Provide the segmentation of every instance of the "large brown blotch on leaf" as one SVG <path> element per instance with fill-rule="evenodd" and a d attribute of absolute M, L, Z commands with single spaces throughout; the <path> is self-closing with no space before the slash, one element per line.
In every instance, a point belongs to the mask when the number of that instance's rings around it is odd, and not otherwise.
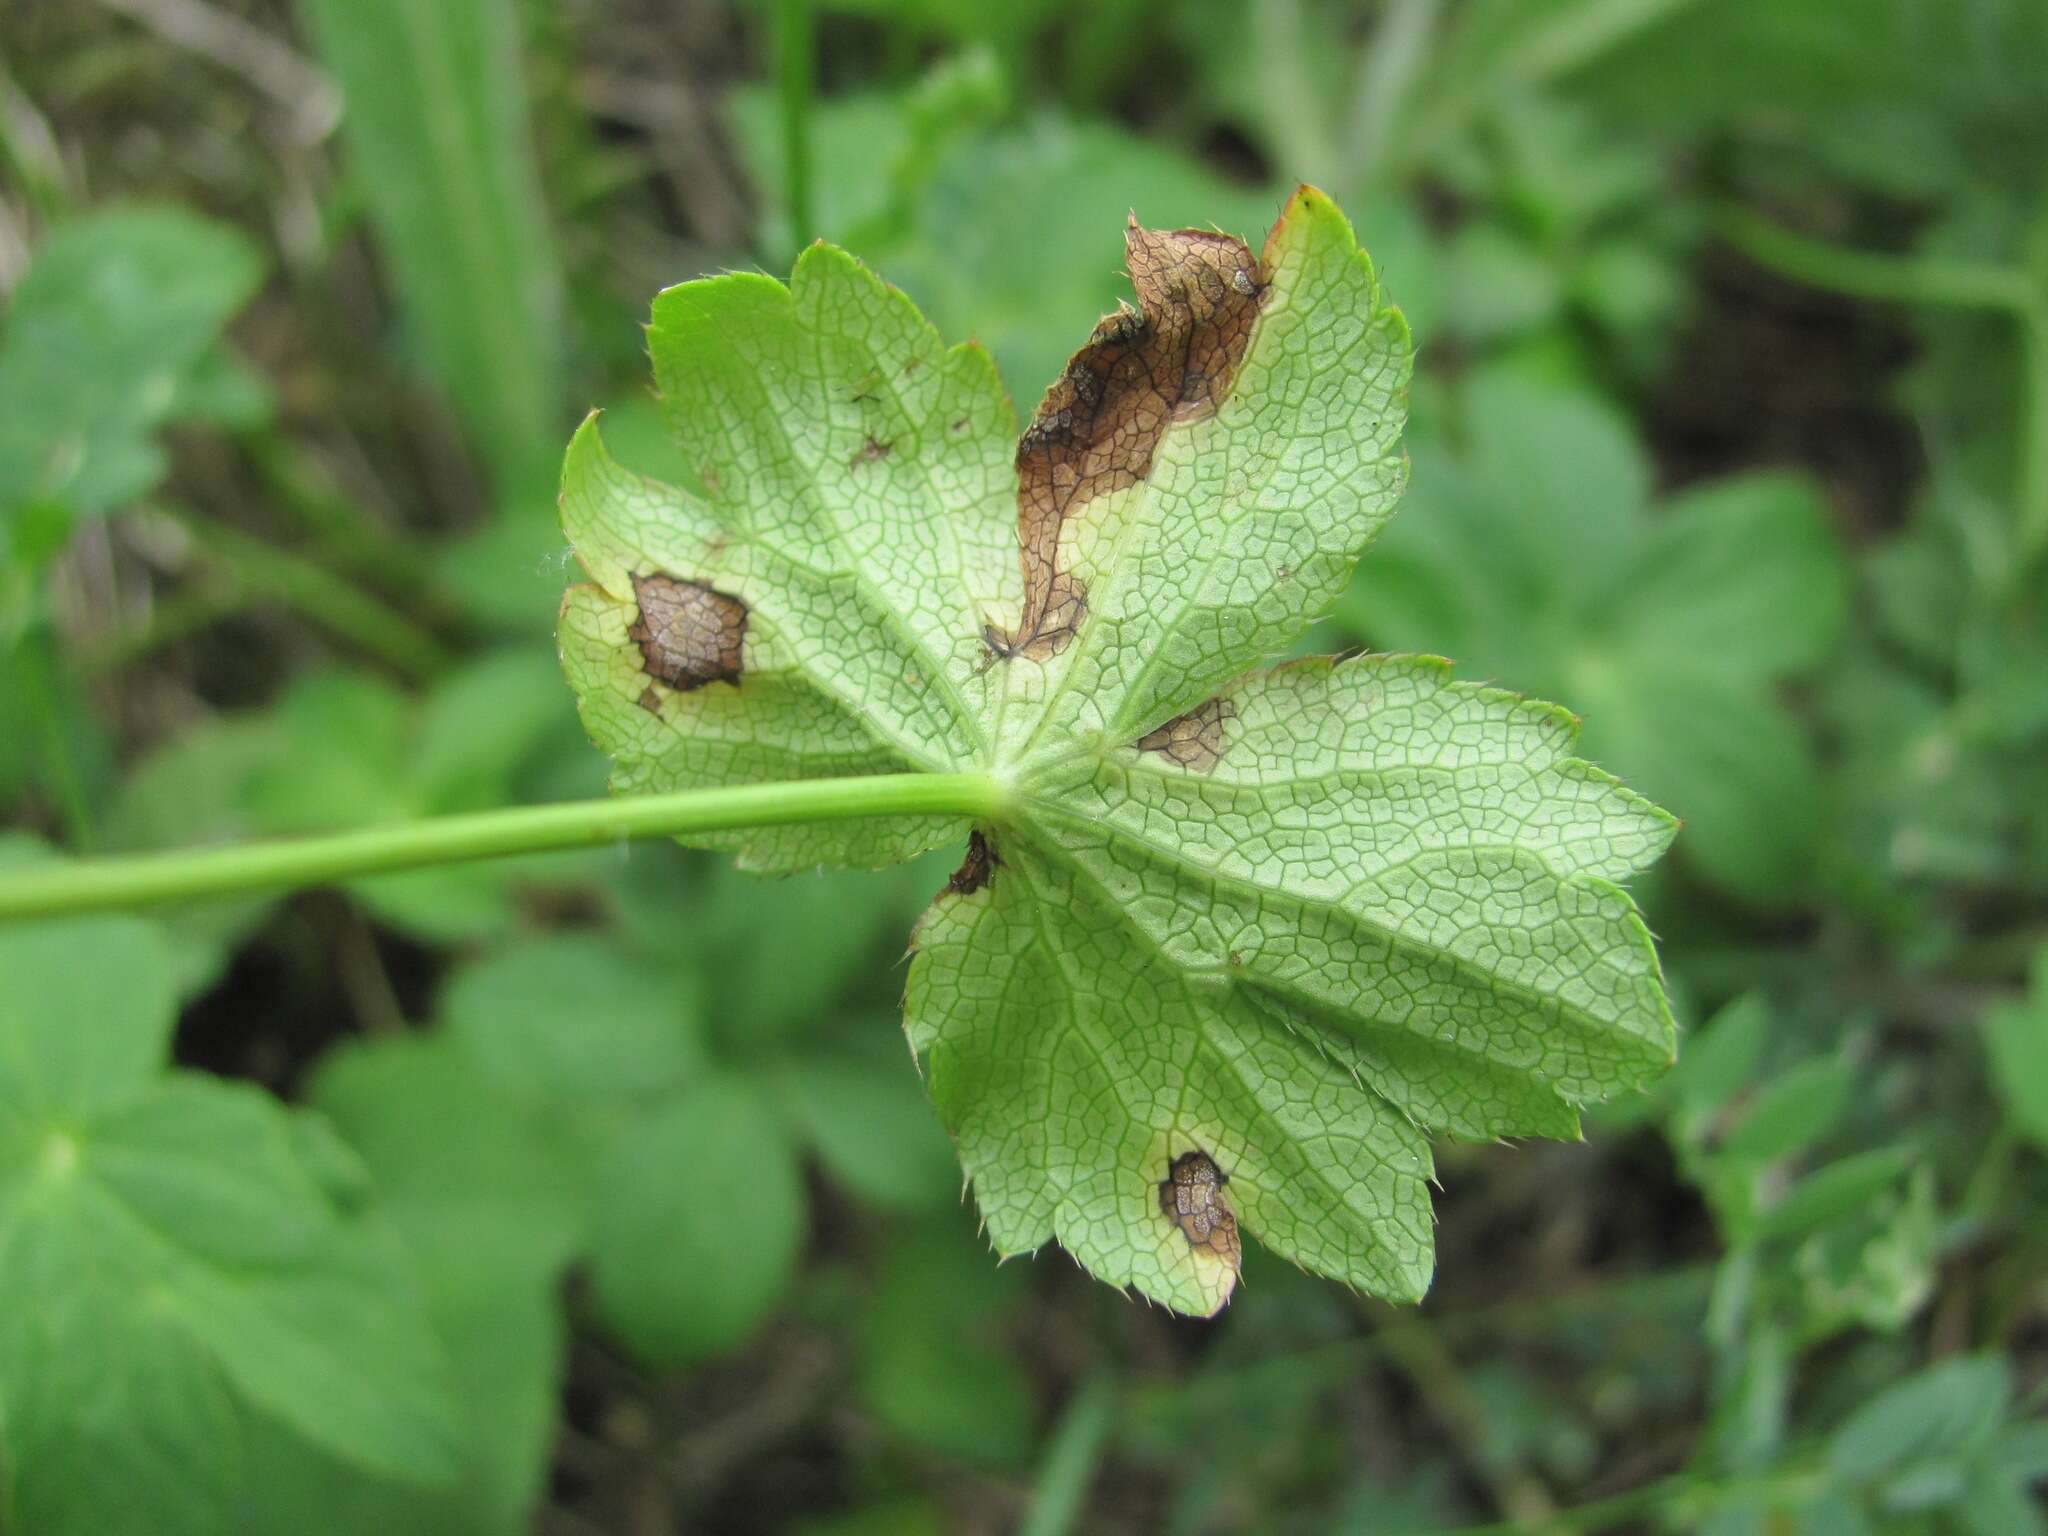
<path fill-rule="evenodd" d="M 1073 638 L 1087 609 L 1083 583 L 1060 565 L 1061 527 L 1092 499 L 1134 485 L 1148 476 L 1159 438 L 1170 424 L 1211 414 L 1224 399 L 1246 350 L 1266 282 L 1260 263 L 1241 240 L 1209 231 L 1147 231 L 1132 218 L 1126 230 L 1127 267 L 1140 305 L 1106 316 L 1048 391 L 1017 447 L 1019 540 L 1025 602 L 1015 631 L 987 626 L 983 638 L 997 656 L 1053 656 Z"/>
<path fill-rule="evenodd" d="M 1210 699 L 1139 738 L 1133 745 L 1139 750 L 1154 752 L 1192 772 L 1207 773 L 1220 761 L 1226 746 L 1226 728 L 1235 718 L 1235 709 L 1230 700 L 1219 696 Z"/>
<path fill-rule="evenodd" d="M 737 683 L 741 676 L 748 611 L 744 602 L 707 585 L 658 572 L 631 577 L 638 611 L 626 634 L 639 647 L 648 676 L 682 693 L 715 682 Z"/>
<path fill-rule="evenodd" d="M 1161 1210 L 1181 1232 L 1191 1248 L 1205 1250 L 1224 1260 L 1234 1272 L 1241 1269 L 1241 1244 L 1235 1215 L 1224 1191 L 1228 1180 L 1207 1153 L 1197 1149 L 1184 1153 L 1170 1162 L 1167 1178 L 1158 1185 Z"/>

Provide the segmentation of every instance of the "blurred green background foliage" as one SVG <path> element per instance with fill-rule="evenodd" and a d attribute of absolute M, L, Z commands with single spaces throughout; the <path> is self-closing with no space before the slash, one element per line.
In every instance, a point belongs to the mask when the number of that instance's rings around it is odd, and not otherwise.
<path fill-rule="evenodd" d="M 603 791 L 549 640 L 566 569 L 552 486 L 567 431 L 593 405 L 626 462 L 684 481 L 646 388 L 639 327 L 657 287 L 722 267 L 780 271 L 809 237 L 842 242 L 911 294 L 947 336 L 983 339 L 1025 410 L 1120 292 L 1123 217 L 1260 234 L 1294 180 L 1318 182 L 1350 212 L 1420 341 L 1407 504 L 1313 636 L 1319 648 L 1420 649 L 1582 713 L 1587 753 L 1686 819 L 1676 854 L 1642 893 L 1687 1027 L 1680 1067 L 1654 1095 L 1599 1111 L 1580 1146 L 1442 1147 L 1438 1285 L 1424 1307 L 1397 1313 L 1248 1254 L 1245 1291 L 1216 1323 L 1179 1320 L 1092 1285 L 1059 1253 L 995 1265 L 896 1029 L 904 936 L 951 864 L 763 883 L 664 846 L 375 878 L 340 889 L 0 933 L 0 1527 L 37 1533 L 1157 1532 L 1700 1531 L 1719 1536 L 2017 1536 L 2048 1523 L 2048 303 L 2048 4 L 2014 0 L 11 0 L 0 28 L 0 743 L 5 863 L 353 825 Z"/>

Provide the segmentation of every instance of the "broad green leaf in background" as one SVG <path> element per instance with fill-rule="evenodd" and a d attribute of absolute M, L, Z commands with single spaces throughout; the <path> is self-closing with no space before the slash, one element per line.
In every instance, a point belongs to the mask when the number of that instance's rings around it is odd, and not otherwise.
<path fill-rule="evenodd" d="M 569 1261 L 588 1261 L 598 1316 L 638 1360 L 659 1368 L 740 1345 L 774 1307 L 793 1277 L 809 1221 L 798 1155 L 807 1144 L 846 1186 L 887 1208 L 925 1210 L 958 1200 L 958 1179 L 944 1138 L 897 1053 L 847 1047 L 810 1050 L 771 1021 L 769 1050 L 745 1055 L 707 1038 L 705 971 L 753 973 L 758 935 L 704 933 L 700 922 L 670 921 L 644 952 L 593 933 L 518 939 L 460 969 L 442 993 L 437 1030 L 358 1046 L 325 1064 L 310 1095 L 369 1164 L 389 1215 L 418 1250 L 436 1306 L 461 1325 L 460 1297 L 479 1287 L 515 1310 L 550 1290 Z M 477 1444 L 504 1448 L 506 1473 L 538 1465 L 484 1422 Z M 492 1366 L 485 1339 L 469 1355 L 459 1337 L 450 1342 L 461 1379 Z M 813 1033 L 837 1033 L 830 994 L 811 1001 L 830 1027 Z M 654 854 L 672 880 L 680 859 Z"/>
<path fill-rule="evenodd" d="M 702 1006 L 692 974 L 676 968 L 659 972 L 613 945 L 582 935 L 556 935 L 520 943 L 460 972 L 444 994 L 441 1017 L 477 1062 L 504 1084 L 526 1094 L 628 1100 L 676 1092 L 703 1068 Z"/>
<path fill-rule="evenodd" d="M 1671 1107 L 1674 1138 L 1685 1146 L 1703 1145 L 1739 1093 L 1748 1085 L 1765 1048 L 1772 1026 L 1766 1002 L 1757 994 L 1748 994 L 1724 1006 L 1687 1038 L 1685 1054 L 1661 1087 Z"/>
<path fill-rule="evenodd" d="M 2028 1485 L 2039 1469 L 2011 1466 L 2001 1452 L 2014 1443 L 2019 1426 L 2008 1424 L 2012 1388 L 2010 1364 L 1999 1355 L 1971 1355 L 1946 1358 L 1891 1386 L 1855 1410 L 1830 1438 L 1826 1452 L 1827 1471 L 1855 1489 L 1872 1516 L 1900 1518 L 1938 1509 L 1951 1509 L 1962 1517 L 1962 1528 L 1988 1536 L 1994 1531 L 2019 1536 L 2044 1529 L 2040 1512 Z"/>
<path fill-rule="evenodd" d="M 1687 211 L 1668 195 L 1654 145 L 1616 137 L 1589 114 L 1549 98 L 1510 96 L 1490 107 L 1464 142 L 1443 157 L 1442 175 L 1470 210 L 1445 247 L 1441 331 L 1475 343 L 1570 337 L 1567 320 L 1579 320 L 1604 340 L 1606 352 L 1640 374 L 1659 364 L 1684 303 Z"/>
<path fill-rule="evenodd" d="M 1057 1237 L 1092 1273 L 1186 1311 L 1214 1312 L 1236 1283 L 1238 1225 L 1300 1265 L 1392 1297 L 1418 1297 L 1432 1270 L 1428 1129 L 1473 1137 L 1577 1134 L 1577 1105 L 1643 1083 L 1669 1064 L 1674 1033 L 1650 940 L 1618 881 L 1657 857 L 1671 820 L 1577 758 L 1564 712 L 1449 679 L 1441 662 L 1384 656 L 1254 671 L 1335 599 L 1398 495 L 1409 338 L 1341 213 L 1304 187 L 1255 255 L 1228 236 L 1129 228 L 1126 247 L 1142 306 L 1105 319 L 1021 439 L 986 352 L 943 345 L 912 307 L 841 251 L 820 245 L 801 257 L 791 284 L 736 274 L 670 288 L 656 300 L 650 347 L 673 429 L 701 496 L 621 471 L 586 424 L 564 465 L 564 525 L 591 580 L 565 601 L 560 645 L 591 734 L 614 757 L 616 786 L 637 790 L 904 770 L 987 771 L 1009 802 L 986 826 L 944 816 L 756 830 L 706 838 L 756 869 L 877 864 L 973 836 L 966 860 L 917 929 L 907 1024 L 998 1251 L 1030 1251 Z"/>
<path fill-rule="evenodd" d="M 1567 698 L 1584 714 L 1587 747 L 1685 818 L 1684 852 L 1704 873 L 1756 902 L 1795 901 L 1810 885 L 1824 809 L 1811 747 L 1774 695 L 1779 682 L 1810 670 L 1830 654 L 1844 616 L 1846 573 L 1817 492 L 1806 480 L 1779 474 L 1745 474 L 1687 490 L 1652 511 L 1647 460 L 1622 421 L 1596 398 L 1496 369 L 1465 387 L 1463 447 L 1417 446 L 1410 509 L 1360 568 L 1339 612 L 1351 629 L 1378 644 L 1435 647 L 1502 685 Z"/>
<path fill-rule="evenodd" d="M 712 1074 L 619 1137 L 598 1182 L 591 1261 L 595 1299 L 600 1314 L 645 1360 L 671 1366 L 706 1358 L 738 1344 L 774 1309 L 793 1276 L 806 1226 L 805 1197 L 794 1147 L 760 1093 L 742 1079 Z"/>
<path fill-rule="evenodd" d="M 990 54 L 975 48 L 941 61 L 907 90 L 848 93 L 815 104 L 811 118 L 816 190 L 813 214 L 820 232 L 857 253 L 877 256 L 910 235 L 932 181 L 1005 107 L 1006 81 Z M 760 199 L 763 224 L 757 243 L 769 249 L 790 249 L 795 243 L 776 221 L 787 202 L 778 92 L 765 88 L 745 88 L 733 92 L 728 109 L 740 152 Z"/>
<path fill-rule="evenodd" d="M 263 383 L 222 349 L 221 329 L 255 292 L 263 270 L 258 254 L 239 231 L 180 209 L 139 206 L 99 210 L 62 225 L 36 250 L 31 267 L 10 298 L 0 339 L 0 561 L 50 554 L 72 518 L 100 515 L 151 490 L 165 468 L 157 430 L 184 420 L 247 417 L 268 409 Z"/>
<path fill-rule="evenodd" d="M 449 1034 L 394 1036 L 348 1049 L 324 1059 L 308 1094 L 367 1164 L 383 1209 L 415 1257 L 431 1318 L 449 1358 L 467 1435 L 458 1479 L 448 1488 L 423 1493 L 342 1478 L 312 1457 L 272 1458 L 264 1482 L 262 1531 L 324 1530 L 371 1533 L 395 1528 L 506 1535 L 528 1529 L 553 1438 L 565 1336 L 556 1293 L 566 1266 L 583 1247 L 594 1138 L 542 1105 L 498 1084 Z"/>
<path fill-rule="evenodd" d="M 772 1079 L 786 1117 L 804 1135 L 826 1168 L 849 1190 L 877 1208 L 921 1211 L 953 1206 L 959 1199 L 959 1176 L 950 1147 L 913 1075 L 904 1072 L 900 1045 L 882 1036 L 835 1049 L 791 1054 L 775 1064 Z M 871 1021 L 857 1019 L 846 1022 L 858 1029 Z"/>
<path fill-rule="evenodd" d="M 361 1177 L 319 1134 L 258 1090 L 161 1069 L 173 1016 L 171 951 L 151 926 L 132 919 L 93 919 L 11 931 L 0 943 L 0 1289 L 10 1300 L 0 1319 L 0 1451 L 8 1528 L 63 1533 L 215 1533 L 227 1528 L 244 1483 L 244 1424 L 261 1423 L 375 1476 L 426 1485 L 454 1475 L 460 1440 L 447 1372 L 407 1265 L 391 1237 L 361 1208 Z"/>
<path fill-rule="evenodd" d="M 1019 1352 L 1009 1347 L 1004 1332 L 1026 1290 L 1027 1277 L 1014 1266 L 989 1266 L 966 1224 L 957 1217 L 928 1222 L 896 1239 L 882 1260 L 877 1284 L 866 1303 L 857 1335 L 861 1393 L 868 1406 L 890 1430 L 917 1445 L 983 1465 L 1004 1466 L 1020 1462 L 1032 1441 L 1032 1397 Z"/>

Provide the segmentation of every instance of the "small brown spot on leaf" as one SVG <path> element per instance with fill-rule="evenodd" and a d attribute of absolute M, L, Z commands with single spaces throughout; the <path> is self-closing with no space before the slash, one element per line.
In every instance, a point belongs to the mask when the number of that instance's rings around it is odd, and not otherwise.
<path fill-rule="evenodd" d="M 636 701 L 640 707 L 650 713 L 658 715 L 661 708 L 662 696 L 651 682 L 643 688 Z"/>
<path fill-rule="evenodd" d="M 958 434 L 965 431 L 969 423 L 966 418 L 960 418 L 955 420 L 951 423 L 950 430 L 953 434 Z"/>
<path fill-rule="evenodd" d="M 1168 1177 L 1159 1184 L 1160 1209 L 1175 1223 L 1192 1248 L 1205 1249 L 1226 1260 L 1235 1271 L 1241 1264 L 1241 1245 L 1236 1220 L 1224 1190 L 1227 1178 L 1204 1151 L 1192 1150 L 1171 1161 Z"/>
<path fill-rule="evenodd" d="M 653 679 L 681 692 L 714 682 L 738 683 L 740 677 L 748 610 L 742 601 L 703 584 L 660 573 L 632 577 L 638 612 L 637 620 L 627 627 L 627 636 L 639 646 L 645 671 Z"/>
<path fill-rule="evenodd" d="M 1170 423 L 1210 415 L 1223 400 L 1246 349 L 1265 284 L 1258 262 L 1241 240 L 1201 230 L 1149 231 L 1132 219 L 1126 231 L 1127 265 L 1140 307 L 1123 306 L 1102 321 L 1046 395 L 1018 445 L 1020 562 L 1025 586 L 1020 624 L 1010 633 L 989 625 L 984 638 L 996 655 L 1042 657 L 1055 654 L 1070 641 L 1086 611 L 1083 584 L 1059 565 L 1061 527 L 1092 499 L 1140 482 L 1148 474 L 1160 435 Z"/>
<path fill-rule="evenodd" d="M 892 451 L 892 443 L 869 436 L 865 440 L 861 449 L 849 462 L 849 467 L 857 467 L 864 463 L 874 463 L 886 458 Z"/>
<path fill-rule="evenodd" d="M 966 856 L 962 864 L 951 876 L 942 894 L 965 895 L 972 894 L 987 886 L 999 862 L 986 838 L 978 829 L 971 832 Z"/>
<path fill-rule="evenodd" d="M 1214 697 L 1137 739 L 1135 745 L 1138 750 L 1156 752 L 1180 766 L 1193 772 L 1206 773 L 1214 768 L 1224 753 L 1226 727 L 1235 717 L 1234 706 L 1226 698 Z"/>

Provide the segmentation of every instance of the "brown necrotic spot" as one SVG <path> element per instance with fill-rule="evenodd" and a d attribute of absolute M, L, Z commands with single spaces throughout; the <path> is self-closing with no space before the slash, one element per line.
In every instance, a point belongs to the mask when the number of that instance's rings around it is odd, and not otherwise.
<path fill-rule="evenodd" d="M 688 691 L 713 682 L 737 683 L 740 677 L 748 610 L 742 601 L 704 584 L 660 573 L 632 577 L 638 612 L 626 635 L 639 646 L 645 671 L 651 678 L 678 691 Z"/>
<path fill-rule="evenodd" d="M 1159 1188 L 1160 1208 L 1179 1229 L 1191 1247 L 1208 1251 L 1226 1260 L 1234 1270 L 1241 1265 L 1241 1246 L 1236 1220 L 1224 1190 L 1227 1178 L 1206 1153 L 1195 1149 L 1175 1158 Z"/>
<path fill-rule="evenodd" d="M 969 895 L 987 886 L 999 861 L 986 838 L 979 830 L 971 831 L 966 857 L 961 865 L 949 879 L 943 894 Z"/>
<path fill-rule="evenodd" d="M 1138 750 L 1155 752 L 1189 771 L 1204 773 L 1214 769 L 1224 752 L 1226 727 L 1235 717 L 1234 706 L 1225 698 L 1215 697 L 1172 719 L 1138 739 L 1134 745 Z"/>
<path fill-rule="evenodd" d="M 1018 445 L 1020 563 L 1024 588 L 1024 607 L 1014 632 L 988 626 L 985 641 L 998 656 L 1049 657 L 1070 642 L 1087 608 L 1083 584 L 1059 563 L 1061 527 L 1093 498 L 1136 484 L 1148 475 L 1160 436 L 1171 423 L 1211 414 L 1224 399 L 1244 354 L 1266 284 L 1258 263 L 1243 241 L 1207 231 L 1145 231 L 1133 218 L 1126 231 L 1127 265 L 1140 305 L 1105 317 L 1048 391 Z"/>

